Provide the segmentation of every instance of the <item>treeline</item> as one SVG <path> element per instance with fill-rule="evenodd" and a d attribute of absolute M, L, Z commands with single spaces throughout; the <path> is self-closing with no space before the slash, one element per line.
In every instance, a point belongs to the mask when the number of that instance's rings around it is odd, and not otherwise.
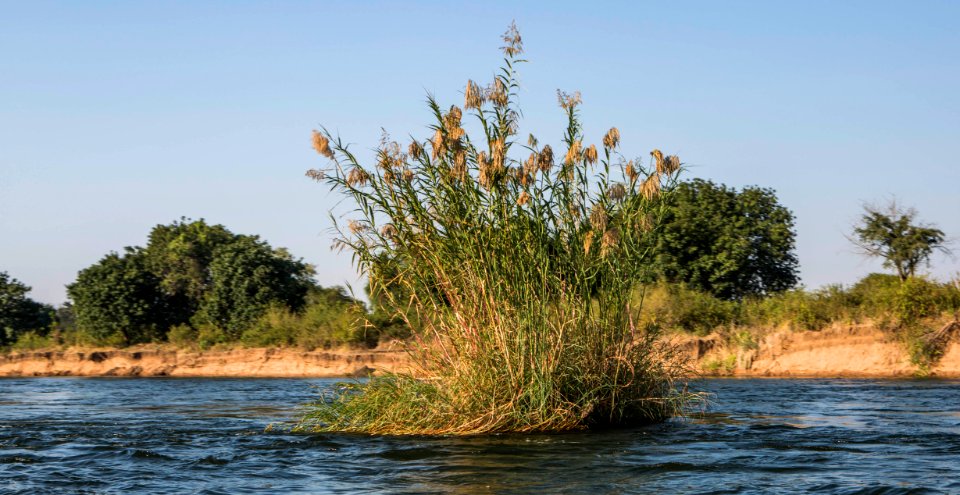
<path fill-rule="evenodd" d="M 76 281 L 68 286 L 70 301 L 58 309 L 27 298 L 30 288 L 0 271 L 0 347 L 35 348 L 62 345 L 126 345 L 149 342 L 165 342 L 204 348 L 219 344 L 315 348 L 336 345 L 374 345 L 383 338 L 405 338 L 410 332 L 385 304 L 381 293 L 368 294 L 373 310 L 338 287 L 324 288 L 315 283 L 313 268 L 282 248 L 274 248 L 256 236 L 234 234 L 223 226 L 185 219 L 152 228 L 145 245 L 110 254 L 79 273 Z M 936 250 L 945 250 L 945 233 L 916 219 L 916 212 L 891 205 L 884 208 L 868 206 L 850 238 L 866 255 L 877 256 L 897 275 L 872 274 L 850 286 L 834 285 L 811 291 L 798 287 L 794 218 L 770 189 L 749 186 L 740 190 L 698 179 L 680 183 L 669 198 L 663 219 L 647 247 L 654 254 L 635 302 L 642 303 L 642 324 L 666 330 L 704 334 L 717 331 L 731 335 L 746 327 L 817 329 L 834 322 L 870 321 L 908 335 L 923 333 L 925 321 L 960 313 L 960 280 L 942 283 L 915 275 Z M 372 272 L 388 279 L 395 268 L 387 258 Z M 388 282 L 371 284 L 381 290 L 392 290 Z"/>
<path fill-rule="evenodd" d="M 80 271 L 76 281 L 66 287 L 70 302 L 57 310 L 24 297 L 29 288 L 3 274 L 4 294 L 19 294 L 16 311 L 5 311 L 0 344 L 24 349 L 65 345 L 95 345 L 120 346 L 153 342 L 170 342 L 183 346 L 208 347 L 219 344 L 237 343 L 254 346 L 297 346 L 313 348 L 342 344 L 375 345 L 381 337 L 404 337 L 404 330 L 389 317 L 372 311 L 341 288 L 322 288 L 313 279 L 314 269 L 282 248 L 274 248 L 256 236 L 235 234 L 223 226 L 185 219 L 153 228 L 144 247 L 126 247 L 122 253 L 110 252 L 95 264 Z"/>

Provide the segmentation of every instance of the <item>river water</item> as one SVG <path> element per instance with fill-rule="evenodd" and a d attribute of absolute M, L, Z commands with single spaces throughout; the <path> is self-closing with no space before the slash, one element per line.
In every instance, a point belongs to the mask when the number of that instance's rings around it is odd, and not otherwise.
<path fill-rule="evenodd" d="M 291 421 L 297 405 L 312 400 L 317 389 L 333 385 L 333 380 L 259 379 L 108 379 L 44 378 L 40 379 L 0 379 L 0 493 L 593 493 L 846 493 L 855 494 L 960 493 L 960 381 L 830 380 L 705 380 L 698 385 L 716 396 L 705 414 L 650 427 L 593 433 L 459 438 L 391 438 L 336 435 L 301 435 L 264 431 L 269 423 Z"/>

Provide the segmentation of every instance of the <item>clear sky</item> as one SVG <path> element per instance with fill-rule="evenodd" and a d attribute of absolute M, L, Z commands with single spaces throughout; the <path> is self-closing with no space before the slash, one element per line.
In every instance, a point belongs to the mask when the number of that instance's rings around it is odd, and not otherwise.
<path fill-rule="evenodd" d="M 559 143 L 562 124 L 555 89 L 581 90 L 588 141 L 598 142 L 610 125 L 620 127 L 625 154 L 645 157 L 652 147 L 682 156 L 690 174 L 734 186 L 757 185 L 773 188 L 796 216 L 802 279 L 807 287 L 853 282 L 880 265 L 860 258 L 845 239 L 864 202 L 895 197 L 956 239 L 960 232 L 960 1 L 657 2 L 579 3 L 455 2 L 45 2 L 3 2 L 0 18 L 0 269 L 34 287 L 33 297 L 52 304 L 65 301 L 65 284 L 109 251 L 144 243 L 150 227 L 186 216 L 223 224 L 235 232 L 257 234 L 318 266 L 318 279 L 325 285 L 349 282 L 361 292 L 348 255 L 331 253 L 328 212 L 336 203 L 324 188 L 303 177 L 305 169 L 325 165 L 309 146 L 309 131 L 322 123 L 365 150 L 376 146 L 382 126 L 398 138 L 427 135 L 426 92 L 433 92 L 444 104 L 461 104 L 465 80 L 489 81 L 500 60 L 499 36 L 515 18 L 531 62 L 522 68 L 523 131 L 534 131 L 542 142 Z M 960 271 L 959 260 L 941 256 L 935 259 L 931 274 L 944 280 Z"/>

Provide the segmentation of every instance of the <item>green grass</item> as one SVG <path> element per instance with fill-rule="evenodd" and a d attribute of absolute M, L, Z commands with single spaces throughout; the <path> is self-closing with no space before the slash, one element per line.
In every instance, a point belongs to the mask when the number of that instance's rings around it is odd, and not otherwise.
<path fill-rule="evenodd" d="M 466 434 L 570 430 L 661 421 L 680 412 L 689 396 L 678 385 L 686 364 L 650 330 L 633 325 L 639 309 L 631 297 L 649 264 L 648 241 L 662 214 L 662 195 L 668 194 L 676 181 L 680 161 L 656 151 L 650 168 L 625 159 L 619 152 L 619 131 L 610 129 L 599 148 L 585 144 L 579 118 L 579 95 L 558 95 L 567 122 L 562 156 L 532 137 L 521 142 L 516 136 L 520 116 L 515 101 L 518 38 L 508 34 L 505 64 L 486 92 L 468 82 L 465 107 L 444 110 L 431 97 L 428 104 L 435 118 L 433 138 L 403 147 L 385 137 L 375 166 L 364 167 L 346 144 L 325 131 L 314 134 L 316 150 L 333 161 L 330 170 L 308 172 L 355 205 L 354 218 L 344 225 L 334 219 L 341 246 L 351 251 L 362 272 L 370 276 L 372 292 L 410 326 L 420 377 L 393 375 L 346 387 L 316 402 L 297 428 L 306 431 L 344 431 L 384 434 Z"/>

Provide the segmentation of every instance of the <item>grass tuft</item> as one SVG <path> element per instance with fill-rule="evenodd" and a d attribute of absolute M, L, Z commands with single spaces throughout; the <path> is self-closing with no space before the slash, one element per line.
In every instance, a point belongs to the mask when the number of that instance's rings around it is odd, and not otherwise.
<path fill-rule="evenodd" d="M 370 278 L 371 292 L 382 306 L 394 309 L 411 327 L 418 376 L 392 375 L 340 388 L 313 404 L 297 428 L 304 431 L 344 431 L 379 434 L 466 434 L 568 430 L 656 422 L 678 414 L 691 396 L 678 383 L 685 370 L 679 354 L 658 339 L 655 331 L 633 325 L 640 306 L 631 297 L 650 264 L 649 238 L 663 214 L 663 199 L 676 184 L 681 162 L 656 150 L 648 167 L 622 157 L 619 131 L 609 131 L 601 148 L 586 143 L 579 116 L 580 94 L 557 94 L 566 122 L 562 152 L 540 144 L 534 136 L 518 141 L 517 67 L 523 60 L 519 34 L 512 29 L 505 38 L 504 65 L 486 89 L 468 81 L 464 109 L 443 107 L 431 97 L 427 100 L 434 119 L 430 136 L 403 146 L 384 137 L 374 166 L 364 167 L 341 138 L 320 130 L 320 154 L 332 157 L 329 169 L 310 172 L 355 206 L 354 218 L 334 223 L 339 245 L 351 251 L 360 270 Z"/>

